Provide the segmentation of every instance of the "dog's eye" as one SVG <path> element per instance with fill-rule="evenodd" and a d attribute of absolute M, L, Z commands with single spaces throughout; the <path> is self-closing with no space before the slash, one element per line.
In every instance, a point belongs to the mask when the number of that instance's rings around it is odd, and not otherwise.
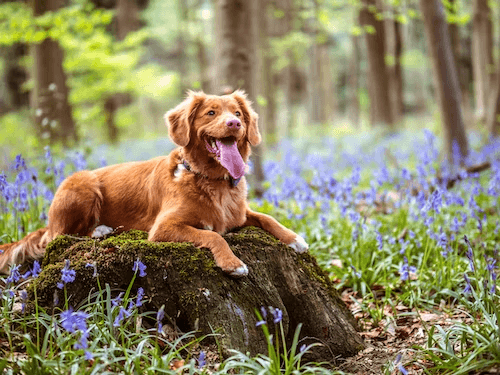
<path fill-rule="evenodd" d="M 238 111 L 236 111 L 235 114 L 237 117 L 241 116 L 241 113 Z"/>
<path fill-rule="evenodd" d="M 211 110 L 207 112 L 207 115 L 211 116 L 215 115 L 215 111 Z"/>

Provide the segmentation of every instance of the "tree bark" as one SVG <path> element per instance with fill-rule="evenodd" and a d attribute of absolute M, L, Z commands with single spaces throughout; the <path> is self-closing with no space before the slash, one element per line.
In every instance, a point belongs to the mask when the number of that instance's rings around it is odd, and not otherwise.
<path fill-rule="evenodd" d="M 232 92 L 237 89 L 244 89 L 251 101 L 255 102 L 257 97 L 256 66 L 255 55 L 256 57 L 257 29 L 258 2 L 242 0 L 216 0 L 216 18 L 218 47 L 216 51 L 216 75 L 214 85 L 217 92 L 222 93 Z M 250 182 L 258 196 L 263 195 L 263 188 L 264 174 L 262 166 L 262 159 L 263 145 L 255 146 L 252 158 L 254 167 L 253 178 Z"/>
<path fill-rule="evenodd" d="M 20 65 L 20 59 L 28 53 L 28 48 L 25 44 L 17 43 L 11 46 L 4 46 L 0 47 L 0 55 L 4 63 L 2 89 L 2 101 L 6 109 L 11 110 L 16 110 L 29 105 L 29 92 L 23 89 L 23 84 L 25 84 L 28 79 L 28 72 L 24 67 Z"/>
<path fill-rule="evenodd" d="M 296 326 L 302 322 L 301 345 L 316 342 L 323 344 L 312 350 L 313 360 L 332 362 L 336 356 L 345 357 L 353 355 L 364 348 L 364 343 L 356 331 L 356 323 L 327 274 L 322 271 L 311 254 L 299 254 L 260 229 L 249 227 L 224 235 L 225 239 L 236 255 L 249 266 L 250 272 L 248 276 L 240 279 L 232 279 L 216 267 L 211 252 L 206 249 L 199 249 L 188 243 L 156 243 L 147 241 L 147 232 L 133 231 L 102 239 L 78 238 L 67 236 L 58 237 L 48 245 L 41 272 L 29 291 L 36 287 L 39 306 L 53 307 L 54 293 L 60 291 L 57 287 L 65 259 L 70 259 L 71 268 L 77 273 L 75 281 L 65 286 L 70 303 L 74 307 L 87 300 L 90 293 L 97 291 L 97 278 L 93 277 L 93 269 L 85 266 L 89 261 L 96 265 L 101 287 L 108 283 L 116 294 L 127 289 L 134 276 L 132 269 L 135 261 L 139 259 L 146 265 L 145 276 L 136 278 L 132 290 L 133 296 L 139 287 L 143 287 L 146 297 L 145 308 L 148 312 L 158 310 L 163 304 L 169 331 L 178 333 L 195 331 L 200 335 L 210 335 L 214 332 L 218 333 L 217 340 L 226 357 L 230 348 L 255 355 L 259 353 L 267 354 L 267 346 L 260 327 L 255 326 L 258 320 L 255 311 L 262 307 L 272 306 L 283 311 L 283 327 L 289 348 Z M 272 326 L 272 315 L 268 313 L 267 323 Z"/>
<path fill-rule="evenodd" d="M 349 115 L 350 120 L 354 127 L 359 128 L 360 126 L 360 119 L 359 121 L 360 113 L 359 93 L 360 57 L 360 50 L 359 41 L 360 37 L 355 35 L 351 35 L 352 47 L 352 52 L 350 62 L 348 84 L 349 95 L 348 96 L 348 103 L 347 108 Z"/>
<path fill-rule="evenodd" d="M 490 136 L 495 137 L 500 136 L 500 61 L 497 70 L 496 81 L 492 90 L 492 94 L 491 103 L 489 109 L 489 113 L 487 121 L 487 125 L 489 130 Z"/>
<path fill-rule="evenodd" d="M 476 113 L 476 117 L 479 121 L 484 123 L 486 118 L 488 101 L 491 87 L 490 88 L 491 75 L 493 71 L 493 59 L 492 52 L 493 46 L 491 12 L 488 4 L 488 0 L 474 0 L 473 8 L 472 53 L 473 71 Z"/>
<path fill-rule="evenodd" d="M 402 120 L 404 108 L 403 85 L 403 72 L 401 62 L 403 47 L 401 24 L 396 19 L 392 20 L 387 20 L 392 28 L 393 46 L 392 53 L 394 57 L 394 64 L 391 68 L 391 96 L 392 100 L 391 104 L 393 112 L 393 118 L 396 123 L 398 123 Z"/>
<path fill-rule="evenodd" d="M 66 82 L 66 75 L 63 68 L 64 51 L 60 47 L 57 42 L 49 38 L 43 41 L 39 44 L 32 45 L 31 50 L 34 62 L 33 67 L 34 88 L 32 92 L 32 106 L 36 111 L 36 122 L 39 133 L 44 137 L 49 138 L 50 142 L 59 141 L 66 145 L 78 139 L 75 125 L 72 114 L 72 109 L 69 102 L 69 92 Z M 66 4 L 65 0 L 32 0 L 31 5 L 35 16 L 39 16 L 49 11 L 54 11 L 60 8 Z"/>
<path fill-rule="evenodd" d="M 445 18 L 443 6 L 440 0 L 420 0 L 420 5 L 423 16 L 428 48 L 430 52 L 433 66 L 435 89 L 437 93 L 440 106 L 443 124 L 446 136 L 446 150 L 450 161 L 457 162 L 462 162 L 468 153 L 468 144 L 462 114 L 460 89 L 448 31 L 448 27 Z M 456 152 L 453 148 L 458 146 Z"/>
<path fill-rule="evenodd" d="M 141 22 L 139 16 L 140 9 L 138 4 L 138 0 L 116 0 L 116 13 L 114 22 L 115 28 L 115 35 L 118 40 L 124 40 L 129 33 L 138 30 L 141 26 Z M 128 105 L 132 100 L 130 95 L 125 93 L 118 93 L 109 97 L 105 100 L 104 107 L 106 120 L 108 141 L 111 143 L 117 143 L 119 138 L 119 129 L 116 124 L 116 112 L 120 107 Z"/>
<path fill-rule="evenodd" d="M 376 6 L 376 0 L 363 0 L 361 9 L 359 15 L 360 24 L 365 26 L 365 30 L 369 27 L 375 32 L 365 32 L 369 70 L 370 90 L 369 88 L 372 125 L 380 125 L 393 127 L 394 123 L 389 87 L 390 78 L 388 72 L 385 62 L 385 57 L 386 49 L 384 24 L 382 20 L 377 19 L 375 12 Z"/>

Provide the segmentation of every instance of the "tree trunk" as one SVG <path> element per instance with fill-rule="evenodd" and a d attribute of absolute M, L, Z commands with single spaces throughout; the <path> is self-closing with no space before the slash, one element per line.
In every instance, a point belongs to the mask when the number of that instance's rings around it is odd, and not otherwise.
<path fill-rule="evenodd" d="M 59 140 L 65 145 L 69 144 L 72 141 L 77 141 L 77 135 L 68 96 L 69 92 L 66 82 L 66 75 L 63 68 L 64 51 L 62 50 L 57 42 L 51 39 L 46 39 L 39 44 L 32 45 L 31 50 L 34 62 L 33 67 L 34 88 L 32 92 L 32 106 L 36 111 L 36 122 L 38 130 L 43 137 L 48 138 L 52 142 Z M 32 0 L 31 5 L 35 16 L 39 16 L 49 11 L 53 11 L 58 9 L 65 5 L 65 0 Z"/>
<path fill-rule="evenodd" d="M 496 137 L 500 135 L 500 61 L 497 68 L 496 81 L 492 90 L 492 96 L 488 114 L 487 124 L 489 130 L 490 136 Z"/>
<path fill-rule="evenodd" d="M 212 91 L 210 83 L 209 72 L 209 67 L 207 53 L 205 44 L 201 35 L 199 35 L 196 40 L 197 53 L 199 70 L 199 78 L 202 91 L 206 93 L 211 93 Z"/>
<path fill-rule="evenodd" d="M 393 118 L 395 122 L 400 122 L 403 117 L 404 106 L 403 87 L 403 74 L 401 60 L 403 48 L 401 24 L 396 20 L 391 20 L 394 34 L 394 47 L 393 51 L 394 55 L 394 65 L 392 68 L 393 72 L 391 82 Z"/>
<path fill-rule="evenodd" d="M 493 70 L 493 59 L 492 52 L 493 46 L 491 12 L 488 4 L 488 0 L 474 0 L 473 9 L 472 52 L 473 71 L 476 113 L 476 118 L 481 122 L 485 123 L 490 88 L 489 84 Z"/>
<path fill-rule="evenodd" d="M 376 0 L 362 0 L 363 6 L 359 14 L 360 24 L 367 28 L 372 30 L 365 32 L 369 70 L 370 90 L 369 88 L 372 125 L 380 125 L 393 127 L 394 123 L 389 87 L 390 78 L 388 72 L 385 62 L 385 53 L 386 49 L 385 42 L 385 33 L 383 21 L 377 19 L 373 11 L 376 7 Z"/>
<path fill-rule="evenodd" d="M 437 93 L 441 110 L 442 119 L 446 137 L 446 149 L 450 161 L 457 162 L 462 162 L 468 153 L 468 144 L 462 114 L 461 105 L 460 89 L 446 21 L 443 6 L 440 0 L 420 0 L 420 4 L 423 16 L 428 48 L 430 52 L 433 66 L 435 89 Z M 454 145 L 458 146 L 458 150 L 454 151 Z"/>
<path fill-rule="evenodd" d="M 359 82 L 360 68 L 359 64 L 360 58 L 360 50 L 359 41 L 360 37 L 355 35 L 351 35 L 352 47 L 352 53 L 350 61 L 348 84 L 348 88 L 349 92 L 348 97 L 348 103 L 347 108 L 349 115 L 350 120 L 354 127 L 359 128 L 360 126 L 360 114 L 359 91 Z"/>
<path fill-rule="evenodd" d="M 11 46 L 4 46 L 0 47 L 0 55 L 4 63 L 2 87 L 2 101 L 6 109 L 12 110 L 17 110 L 24 106 L 29 106 L 29 93 L 21 87 L 28 81 L 28 72 L 24 67 L 20 65 L 20 59 L 24 57 L 28 52 L 28 48 L 25 44 L 17 43 Z"/>
<path fill-rule="evenodd" d="M 257 41 L 257 28 L 258 2 L 241 0 L 216 0 L 216 18 L 218 47 L 216 51 L 216 81 L 214 86 L 219 93 L 230 92 L 236 89 L 244 89 L 251 101 L 255 102 L 257 94 L 255 50 Z M 262 145 L 254 147 L 254 152 L 252 157 L 254 168 L 253 181 L 250 181 L 258 196 L 262 195 L 264 176 L 262 165 Z"/>
<path fill-rule="evenodd" d="M 189 17 L 189 10 L 188 5 L 185 0 L 178 1 L 179 11 L 179 25 L 177 41 L 178 59 L 178 65 L 177 70 L 180 76 L 180 97 L 184 97 L 189 87 L 188 78 L 188 69 L 189 67 L 187 53 L 187 41 L 188 33 L 187 29 Z"/>
<path fill-rule="evenodd" d="M 65 259 L 70 259 L 71 268 L 77 273 L 75 281 L 65 286 L 70 303 L 74 307 L 87 300 L 89 293 L 97 291 L 97 278 L 92 276 L 93 269 L 84 265 L 90 261 L 95 264 L 101 286 L 109 284 L 116 294 L 127 289 L 134 275 L 132 270 L 134 262 L 139 258 L 146 266 L 146 275 L 135 279 L 132 296 L 139 287 L 143 287 L 146 297 L 145 310 L 154 311 L 163 306 L 169 331 L 178 333 L 195 331 L 200 335 L 218 334 L 216 339 L 226 357 L 231 349 L 253 354 L 268 352 L 260 327 L 255 326 L 258 320 L 255 311 L 262 307 L 272 306 L 283 311 L 283 327 L 289 348 L 296 326 L 302 322 L 301 345 L 316 342 L 323 344 L 313 349 L 313 360 L 331 362 L 337 357 L 351 356 L 364 348 L 364 343 L 355 329 L 356 323 L 326 273 L 322 271 L 311 255 L 297 253 L 262 230 L 250 227 L 224 235 L 225 239 L 238 257 L 249 266 L 250 272 L 248 276 L 240 279 L 232 279 L 216 267 L 211 252 L 206 249 L 199 249 L 188 243 L 156 243 L 147 241 L 147 232 L 132 231 L 100 240 L 65 236 L 59 237 L 49 244 L 43 262 L 43 270 L 32 286 L 36 288 L 39 306 L 53 307 L 54 293 L 60 291 L 57 287 Z M 267 323 L 272 326 L 272 316 L 268 313 Z"/>
<path fill-rule="evenodd" d="M 115 33 L 117 40 L 124 40 L 129 33 L 138 30 L 141 26 L 141 22 L 139 16 L 139 11 L 140 11 L 137 0 L 116 0 Z M 119 136 L 119 129 L 116 124 L 116 112 L 121 107 L 130 104 L 131 100 L 132 100 L 130 95 L 125 93 L 118 93 L 111 96 L 105 100 L 104 107 L 106 114 L 106 119 L 108 142 L 113 143 L 118 142 Z"/>

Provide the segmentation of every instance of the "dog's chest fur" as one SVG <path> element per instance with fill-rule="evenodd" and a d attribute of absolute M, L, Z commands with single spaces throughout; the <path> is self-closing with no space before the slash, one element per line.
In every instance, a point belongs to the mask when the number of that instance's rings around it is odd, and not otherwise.
<path fill-rule="evenodd" d="M 219 181 L 201 180 L 197 185 L 200 194 L 198 199 L 200 203 L 199 208 L 200 229 L 214 230 L 219 233 L 224 233 L 228 230 L 235 227 L 242 226 L 246 220 L 246 183 L 243 178 L 236 187 L 231 187 L 227 180 Z"/>

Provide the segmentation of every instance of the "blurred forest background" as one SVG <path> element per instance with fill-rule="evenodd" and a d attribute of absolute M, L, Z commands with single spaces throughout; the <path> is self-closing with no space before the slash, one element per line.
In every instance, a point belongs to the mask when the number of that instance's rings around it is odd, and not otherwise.
<path fill-rule="evenodd" d="M 0 5 L 0 167 L 18 153 L 28 156 L 40 153 L 45 145 L 63 148 L 77 146 L 91 148 L 96 144 L 115 143 L 132 138 L 149 139 L 166 136 L 163 114 L 182 100 L 188 88 L 218 94 L 237 88 L 246 89 L 260 116 L 260 127 L 265 136 L 264 149 L 283 137 L 319 137 L 374 128 L 389 132 L 430 127 L 443 136 L 445 153 L 463 158 L 468 152 L 467 132 L 474 129 L 485 139 L 495 134 L 500 120 L 499 28 L 500 6 L 497 1 L 479 0 L 134 0 L 45 0 L 11 1 L 1 0 Z"/>

